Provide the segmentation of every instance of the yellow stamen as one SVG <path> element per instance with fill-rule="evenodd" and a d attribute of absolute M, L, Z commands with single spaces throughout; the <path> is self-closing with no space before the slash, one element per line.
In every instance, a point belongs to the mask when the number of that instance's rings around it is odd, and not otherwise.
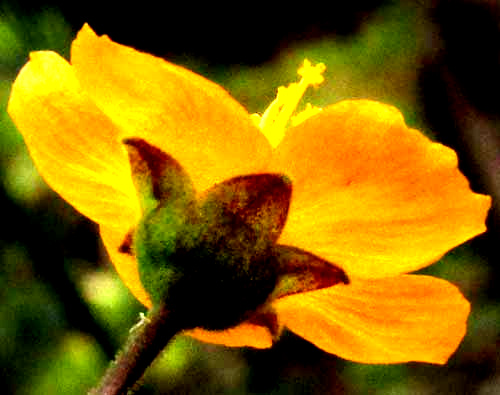
<path fill-rule="evenodd" d="M 297 114 L 293 116 L 292 116 L 290 121 L 292 126 L 295 126 L 303 122 L 307 119 L 317 114 L 322 111 L 322 108 L 315 106 L 313 106 L 309 103 L 307 103 L 305 109 Z"/>
<path fill-rule="evenodd" d="M 252 118 L 256 124 L 267 138 L 272 146 L 275 147 L 281 142 L 285 134 L 286 127 L 292 116 L 300 100 L 309 86 L 315 86 L 321 84 L 324 80 L 322 74 L 326 68 L 324 64 L 320 63 L 314 66 L 306 59 L 300 69 L 299 67 L 298 74 L 303 78 L 297 83 L 292 83 L 285 87 L 279 87 L 276 99 L 271 103 L 262 116 L 253 113 Z M 293 117 L 292 122 L 294 125 L 304 121 L 304 120 L 320 111 L 321 109 L 309 105 L 304 111 Z"/>

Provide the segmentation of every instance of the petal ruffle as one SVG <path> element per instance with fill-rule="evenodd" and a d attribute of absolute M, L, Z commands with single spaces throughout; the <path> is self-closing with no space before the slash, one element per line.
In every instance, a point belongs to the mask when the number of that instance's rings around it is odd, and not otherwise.
<path fill-rule="evenodd" d="M 267 328 L 245 322 L 235 327 L 221 331 L 210 331 L 199 328 L 183 332 L 185 334 L 204 342 L 215 344 L 224 345 L 230 347 L 250 347 L 264 349 L 272 346 L 272 337 Z"/>
<path fill-rule="evenodd" d="M 370 278 L 390 276 L 415 270 L 430 264 L 450 249 L 485 230 L 484 222 L 490 203 L 489 197 L 472 193 L 465 177 L 458 171 L 456 154 L 445 146 L 432 142 L 418 131 L 410 129 L 405 125 L 402 115 L 394 107 L 371 101 L 359 100 L 342 102 L 331 106 L 290 130 L 276 150 L 271 170 L 285 173 L 292 178 L 294 190 L 289 216 L 279 243 L 293 245 L 307 250 L 341 266 L 351 276 Z"/>
<path fill-rule="evenodd" d="M 205 190 L 214 184 L 238 175 L 260 172 L 269 159 L 271 150 L 269 143 L 254 125 L 245 109 L 232 98 L 222 88 L 198 75 L 153 56 L 113 42 L 106 36 L 99 37 L 85 24 L 73 43 L 71 55 L 71 62 L 82 85 L 102 111 L 120 128 L 126 137 L 140 137 L 174 157 L 187 171 L 199 191 Z"/>
<path fill-rule="evenodd" d="M 431 277 L 416 275 L 403 275 L 391 278 L 372 280 L 354 280 L 349 286 L 336 286 L 317 291 L 286 297 L 277 301 L 273 304 L 278 312 L 281 322 L 292 331 L 324 350 L 349 360 L 366 363 L 393 363 L 416 361 L 444 364 L 456 349 L 465 334 L 469 305 L 457 288 L 446 281 Z"/>
<path fill-rule="evenodd" d="M 105 115 L 101 112 L 83 91 L 70 65 L 54 52 L 36 52 L 31 54 L 31 60 L 24 66 L 13 85 L 8 110 L 17 127 L 23 135 L 31 155 L 40 173 L 51 187 L 83 214 L 100 224 L 111 225 L 121 222 L 129 223 L 137 218 L 139 211 L 126 154 L 118 138 L 119 133 L 116 128 Z"/>

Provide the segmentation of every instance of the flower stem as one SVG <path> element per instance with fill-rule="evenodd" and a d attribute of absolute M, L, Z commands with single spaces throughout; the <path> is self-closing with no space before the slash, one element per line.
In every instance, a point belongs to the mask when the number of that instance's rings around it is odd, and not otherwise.
<path fill-rule="evenodd" d="M 129 337 L 124 347 L 117 355 L 116 359 L 111 363 L 100 382 L 99 386 L 89 392 L 89 395 L 113 395 L 126 394 L 142 376 L 147 368 L 175 335 L 180 329 L 170 313 L 162 304 L 149 312 L 147 318 L 139 325 L 133 328 Z"/>

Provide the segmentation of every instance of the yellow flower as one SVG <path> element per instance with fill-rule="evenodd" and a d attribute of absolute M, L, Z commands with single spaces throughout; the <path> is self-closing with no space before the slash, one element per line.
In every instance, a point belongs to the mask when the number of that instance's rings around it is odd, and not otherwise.
<path fill-rule="evenodd" d="M 261 173 L 284 173 L 292 180 L 293 192 L 288 218 L 278 243 L 302 248 L 345 269 L 352 283 L 284 297 L 272 302 L 281 324 L 326 351 L 351 360 L 369 363 L 391 363 L 409 361 L 446 362 L 465 335 L 469 304 L 453 284 L 430 276 L 404 274 L 430 265 L 450 249 L 484 231 L 484 220 L 490 205 L 489 197 L 472 193 L 464 176 L 458 171 L 456 153 L 406 126 L 401 114 L 391 106 L 368 100 L 343 101 L 320 110 L 312 108 L 296 117 L 292 127 L 285 129 L 305 85 L 321 83 L 322 66 L 303 65 L 301 82 L 284 89 L 263 117 L 252 116 L 219 86 L 191 72 L 163 60 L 111 41 L 107 36 L 98 37 L 86 24 L 72 45 L 70 64 L 54 52 L 35 52 L 14 83 L 8 110 L 25 140 L 36 166 L 49 185 L 83 214 L 99 224 L 101 235 L 118 273 L 134 295 L 147 307 L 152 303 L 139 278 L 136 259 L 118 249 L 128 233 L 139 221 L 141 213 L 123 138 L 141 138 L 176 159 L 187 171 L 198 193 L 234 176 Z M 273 339 L 267 327 L 246 321 L 236 327 L 219 332 L 196 329 L 187 333 L 202 340 L 234 346 L 270 347 Z"/>

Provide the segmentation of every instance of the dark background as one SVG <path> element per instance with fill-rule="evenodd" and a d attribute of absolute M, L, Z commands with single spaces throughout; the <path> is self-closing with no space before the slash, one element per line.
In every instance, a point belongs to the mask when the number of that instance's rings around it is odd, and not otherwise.
<path fill-rule="evenodd" d="M 393 104 L 400 108 L 408 123 L 458 151 L 460 166 L 475 191 L 492 195 L 495 203 L 488 219 L 488 232 L 445 256 L 442 260 L 424 271 L 455 282 L 473 304 L 468 333 L 458 351 L 444 367 L 415 363 L 387 366 L 354 364 L 323 352 L 289 332 L 271 350 L 233 349 L 205 344 L 180 336 L 148 373 L 139 394 L 177 393 L 182 394 L 500 394 L 500 359 L 497 351 L 500 337 L 499 270 L 500 116 L 500 15 L 498 2 L 465 0 L 421 2 L 364 1 L 319 3 L 263 2 L 206 3 L 141 1 L 133 5 L 100 1 L 75 2 L 55 1 L 0 1 L 0 196 L 2 219 L 0 247 L 0 392 L 8 394 L 83 394 L 95 382 L 143 309 L 120 283 L 97 236 L 95 225 L 77 213 L 45 185 L 34 169 L 23 142 L 4 110 L 13 80 L 31 50 L 48 49 L 68 56 L 69 44 L 85 21 L 99 34 L 108 34 L 113 40 L 152 53 L 192 69 L 225 87 L 252 112 L 262 112 L 273 98 L 277 87 L 296 80 L 295 71 L 304 58 L 327 64 L 326 83 L 305 99 L 322 106 L 346 98 L 365 97 Z"/>

